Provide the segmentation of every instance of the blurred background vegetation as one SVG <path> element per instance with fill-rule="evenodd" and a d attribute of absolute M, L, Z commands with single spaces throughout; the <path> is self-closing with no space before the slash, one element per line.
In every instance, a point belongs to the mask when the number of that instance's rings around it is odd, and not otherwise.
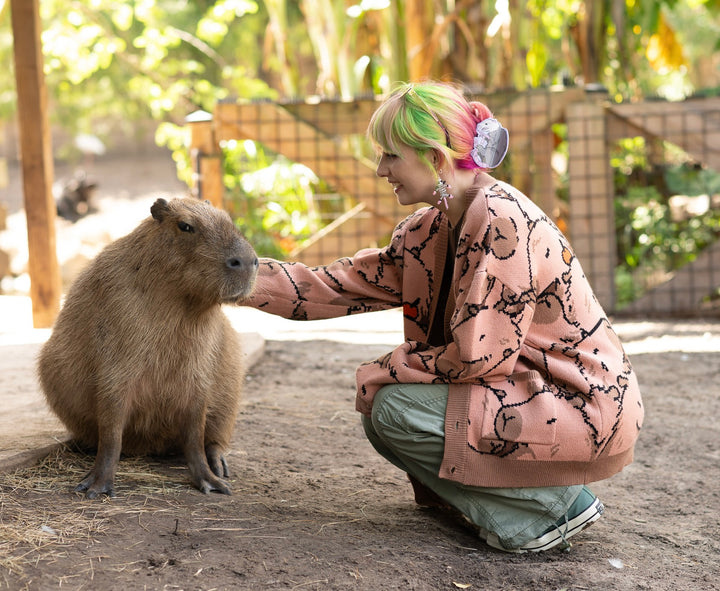
<path fill-rule="evenodd" d="M 312 96 L 344 99 L 387 91 L 397 81 L 437 78 L 462 82 L 475 91 L 521 90 L 558 85 L 602 85 L 613 102 L 632 101 L 653 97 L 675 101 L 699 94 L 720 93 L 720 1 L 714 0 L 42 0 L 43 44 L 53 126 L 70 139 L 89 133 L 111 147 L 113 138 L 151 128 L 157 144 L 173 151 L 180 179 L 189 179 L 184 123 L 186 115 L 199 109 L 211 112 L 217 101 L 228 99 L 302 99 Z M 628 141 L 619 146 L 612 164 L 617 186 L 618 280 L 620 301 L 633 299 L 640 289 L 633 271 L 650 251 L 662 257 L 660 273 L 693 259 L 697 250 L 718 237 L 720 218 L 717 206 L 689 219 L 673 216 L 669 200 L 673 195 L 700 196 L 720 193 L 718 172 L 699 168 L 679 153 L 671 166 L 658 171 L 648 168 L 644 142 Z M 299 237 L 308 234 L 318 225 L 310 196 L 320 182 L 312 172 L 265 150 L 254 142 L 238 142 L 225 148 L 226 187 L 242 204 L 237 215 L 271 255 L 282 256 Z M 0 61 L 12 72 L 12 37 L 7 2 L 0 0 Z M 0 76 L 0 123 L 13 123 L 16 105 L 13 75 Z M 69 139 L 54 145 L 58 158 L 79 157 L 77 144 Z"/>
<path fill-rule="evenodd" d="M 181 124 L 187 114 L 197 109 L 211 111 L 215 101 L 227 98 L 302 98 L 313 95 L 348 98 L 385 92 L 396 81 L 444 77 L 490 91 L 511 88 L 520 91 L 537 86 L 601 83 L 616 101 L 656 96 L 675 101 L 719 84 L 720 2 L 714 0 L 331 0 L 41 0 L 46 75 L 56 123 L 102 137 L 108 127 L 123 120 L 130 129 L 136 120 L 149 118 Z M 0 0 L 0 60 L 12 70 L 12 43 L 7 2 Z M 7 119 L 15 110 L 13 77 L 0 77 L 0 118 Z"/>

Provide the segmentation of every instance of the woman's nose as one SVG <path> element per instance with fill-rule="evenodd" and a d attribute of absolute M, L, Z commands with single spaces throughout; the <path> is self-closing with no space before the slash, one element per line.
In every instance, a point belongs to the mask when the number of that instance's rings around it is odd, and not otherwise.
<path fill-rule="evenodd" d="M 386 162 L 384 156 L 379 160 L 379 161 L 376 168 L 376 175 L 380 177 L 384 177 L 388 176 L 388 172 Z"/>

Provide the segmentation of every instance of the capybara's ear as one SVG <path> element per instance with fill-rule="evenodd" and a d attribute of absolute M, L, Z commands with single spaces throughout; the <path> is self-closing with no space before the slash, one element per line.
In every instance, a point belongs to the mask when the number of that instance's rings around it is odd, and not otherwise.
<path fill-rule="evenodd" d="M 159 222 L 161 222 L 168 211 L 168 202 L 162 198 L 158 198 L 155 202 L 151 207 L 151 216 Z"/>

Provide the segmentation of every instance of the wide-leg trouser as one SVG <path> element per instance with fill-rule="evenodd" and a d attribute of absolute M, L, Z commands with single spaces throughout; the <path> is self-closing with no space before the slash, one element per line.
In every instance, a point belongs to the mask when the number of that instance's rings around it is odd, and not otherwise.
<path fill-rule="evenodd" d="M 532 488 L 485 488 L 464 485 L 438 477 L 444 450 L 444 426 L 449 387 L 445 384 L 393 384 L 381 388 L 374 398 L 371 418 L 363 416 L 363 424 L 367 437 L 376 450 L 389 461 L 412 476 L 456 509 L 477 526 L 498 536 L 500 543 L 508 549 L 517 548 L 542 534 L 556 523 L 567 511 L 582 490 L 582 485 Z"/>

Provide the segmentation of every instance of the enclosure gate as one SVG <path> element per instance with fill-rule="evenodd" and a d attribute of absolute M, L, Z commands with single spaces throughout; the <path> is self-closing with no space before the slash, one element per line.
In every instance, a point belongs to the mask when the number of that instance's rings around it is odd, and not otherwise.
<path fill-rule="evenodd" d="M 510 132 L 511 151 L 495 176 L 506 179 L 532 198 L 567 233 L 600 302 L 608 312 L 616 312 L 615 284 L 616 248 L 614 209 L 614 190 L 609 151 L 618 139 L 637 136 L 666 139 L 685 150 L 705 166 L 718 167 L 720 155 L 720 99 L 712 98 L 674 103 L 663 102 L 611 105 L 604 95 L 573 88 L 556 91 L 548 90 L 470 97 L 487 103 Z M 375 163 L 367 151 L 357 151 L 358 142 L 363 143 L 368 121 L 379 103 L 375 97 L 351 101 L 289 102 L 220 102 L 210 117 L 190 117 L 191 151 L 196 173 L 195 194 L 223 206 L 222 149 L 224 141 L 251 139 L 292 161 L 304 164 L 351 205 L 288 257 L 312 266 L 326 264 L 341 256 L 350 256 L 363 247 L 385 244 L 397 222 L 407 215 L 408 210 L 399 205 L 386 181 L 375 175 Z M 702 252 L 695 261 L 624 310 L 633 313 L 695 313 L 702 308 L 701 300 L 720 285 L 720 247 L 717 243 Z M 566 122 L 569 153 L 567 164 L 568 201 L 557 199 L 559 169 L 552 160 L 557 139 L 553 124 Z"/>
<path fill-rule="evenodd" d="M 720 171 L 720 97 L 690 98 L 680 103 L 649 102 L 608 106 L 606 119 L 608 144 L 629 136 L 641 136 L 654 143 L 660 139 L 679 147 L 700 166 Z M 716 240 L 700 252 L 694 261 L 685 265 L 647 293 L 623 309 L 623 313 L 634 314 L 676 314 L 691 315 L 718 312 L 717 301 L 708 297 L 720 288 L 720 240 Z"/>

